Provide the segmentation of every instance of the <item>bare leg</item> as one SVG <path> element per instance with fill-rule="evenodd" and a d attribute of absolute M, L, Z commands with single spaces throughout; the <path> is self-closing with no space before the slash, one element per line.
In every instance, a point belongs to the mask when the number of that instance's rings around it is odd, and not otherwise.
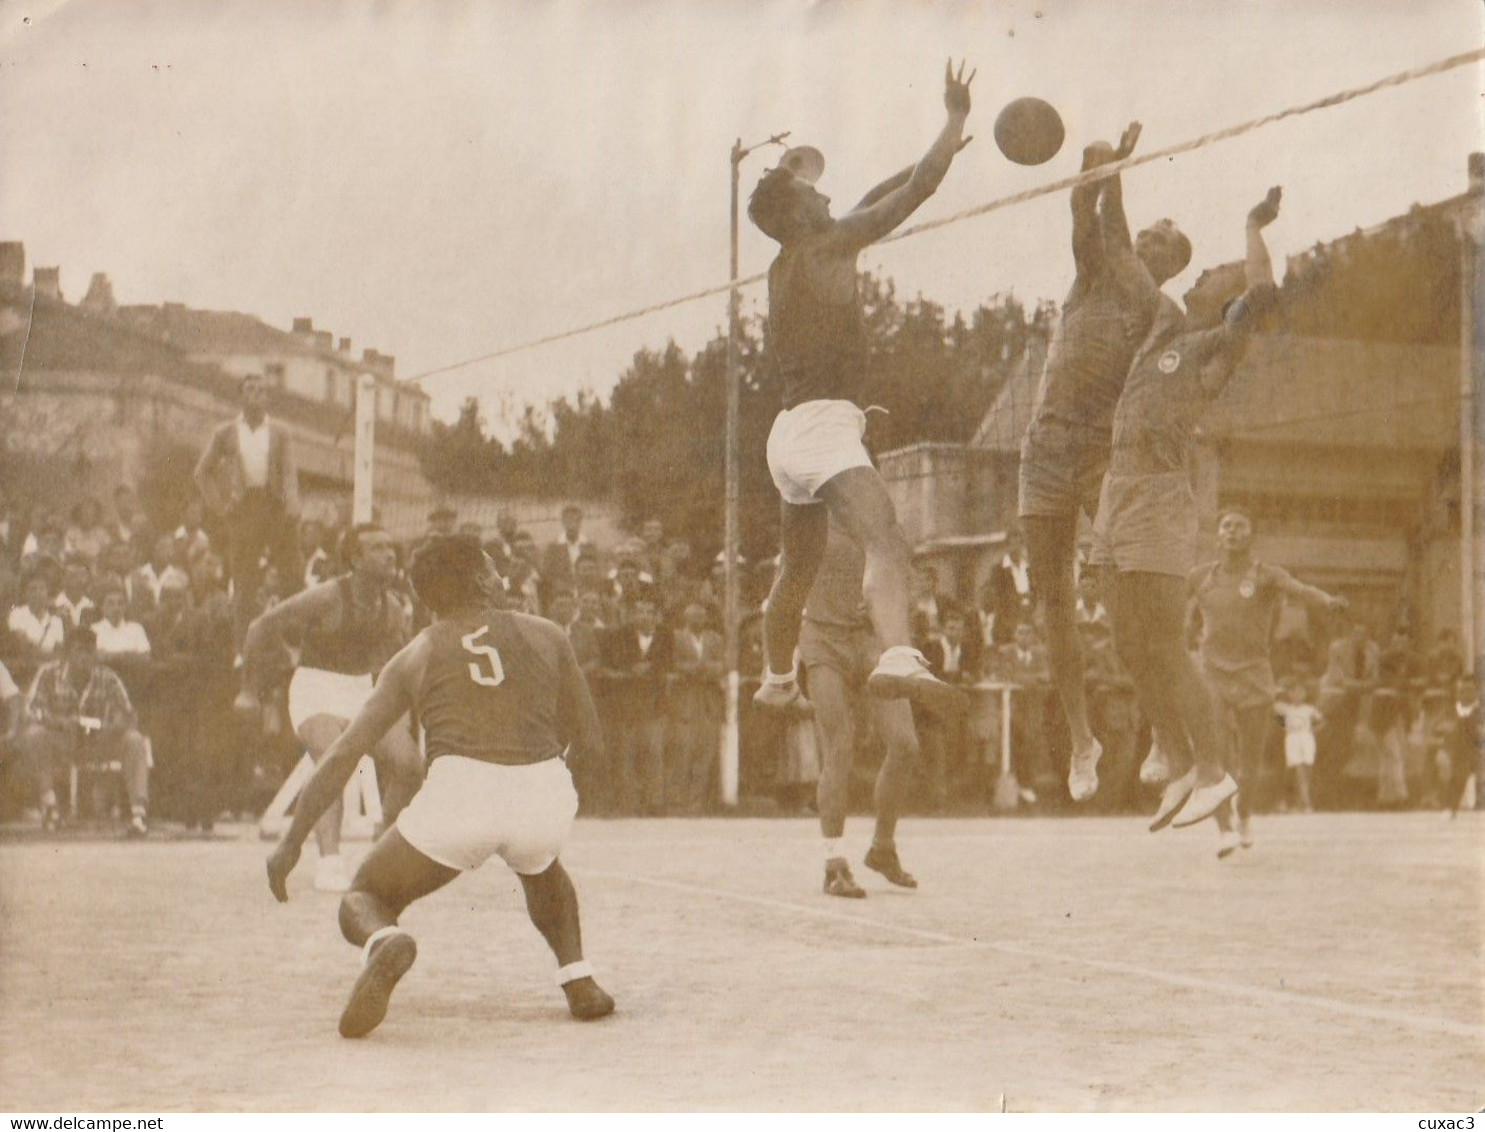
<path fill-rule="evenodd" d="M 863 549 L 866 561 L 863 589 L 871 620 L 883 649 L 911 645 L 910 618 L 910 548 L 896 520 L 894 507 L 884 481 L 873 467 L 856 467 L 839 473 L 820 488 L 819 496 L 829 506 L 829 513 Z"/>
<path fill-rule="evenodd" d="M 1159 678 L 1154 660 L 1150 652 L 1148 635 L 1131 581 L 1135 575 L 1120 574 L 1109 591 L 1110 611 L 1116 649 L 1129 671 L 1141 706 L 1150 722 L 1158 743 L 1171 765 L 1173 777 L 1179 777 L 1193 761 L 1190 739 L 1168 688 Z"/>
<path fill-rule="evenodd" d="M 574 886 L 558 859 L 545 870 L 535 875 L 518 874 L 522 883 L 531 920 L 553 951 L 561 969 L 583 960 L 578 902 Z M 590 974 L 584 974 L 563 983 L 570 1011 L 577 1019 L 590 1020 L 612 1013 L 614 1001 L 596 982 Z"/>
<path fill-rule="evenodd" d="M 782 507 L 780 563 L 764 615 L 764 636 L 769 672 L 779 675 L 792 673 L 804 607 L 824 553 L 828 531 L 828 511 L 821 505 L 802 506 L 783 503 Z"/>
<path fill-rule="evenodd" d="M 1027 516 L 1022 521 L 1025 532 L 1030 577 L 1034 598 L 1042 606 L 1048 662 L 1070 732 L 1074 759 L 1091 749 L 1095 742 L 1088 720 L 1085 693 L 1085 667 L 1075 618 L 1076 604 L 1074 565 L 1076 546 L 1076 515 L 1067 517 Z"/>
<path fill-rule="evenodd" d="M 306 719 L 298 728 L 296 733 L 317 765 L 334 740 L 349 726 L 349 720 L 325 714 L 317 714 Z M 339 796 L 315 826 L 316 842 L 322 859 L 339 855 L 344 805 Z"/>
<path fill-rule="evenodd" d="M 405 719 L 396 724 L 379 743 L 375 752 L 375 757 L 382 800 L 383 829 L 394 827 L 398 816 L 422 785 L 425 770 L 421 753 Z"/>
<path fill-rule="evenodd" d="M 341 900 L 339 917 L 342 933 L 348 942 L 361 947 L 375 931 L 396 925 L 403 910 L 411 903 L 439 889 L 460 875 L 458 870 L 434 861 L 412 847 L 395 828 L 390 828 L 379 838 L 355 875 L 351 888 Z"/>
<path fill-rule="evenodd" d="M 919 757 L 919 746 L 910 705 L 902 701 L 880 701 L 875 701 L 874 715 L 877 732 L 885 747 L 885 756 L 875 784 L 874 799 L 876 822 L 873 839 L 873 845 L 888 847 L 895 846 L 895 828 L 909 784 L 913 768 Z"/>
<path fill-rule="evenodd" d="M 815 706 L 817 735 L 821 748 L 821 773 L 817 788 L 817 803 L 822 835 L 828 840 L 842 838 L 848 806 L 849 778 L 856 737 L 856 724 L 850 693 L 840 672 L 825 666 L 812 666 L 809 671 L 810 696 Z"/>

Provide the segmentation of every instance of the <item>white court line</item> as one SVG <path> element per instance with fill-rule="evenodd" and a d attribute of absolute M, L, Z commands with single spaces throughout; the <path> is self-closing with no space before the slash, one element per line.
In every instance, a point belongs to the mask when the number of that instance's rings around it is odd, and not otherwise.
<path fill-rule="evenodd" d="M 732 892 L 727 890 L 613 871 L 569 866 L 571 872 L 756 906 L 890 932 L 895 932 L 932 942 L 962 946 L 971 945 L 1019 957 L 1070 964 L 1082 968 L 1135 977 L 1179 987 L 1289 1007 L 1304 1006 L 1336 1014 L 1455 1036 L 1480 1038 L 1483 1030 L 1479 1025 L 1351 1003 L 1322 996 L 1284 990 L 1278 990 L 1148 968 L 1126 963 L 1064 954 L 1048 948 L 1035 948 L 937 932 L 819 907 Z"/>

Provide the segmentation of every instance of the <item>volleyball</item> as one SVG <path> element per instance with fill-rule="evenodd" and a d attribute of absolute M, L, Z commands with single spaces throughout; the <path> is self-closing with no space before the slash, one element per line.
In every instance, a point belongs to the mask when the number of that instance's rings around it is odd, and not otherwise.
<path fill-rule="evenodd" d="M 998 115 L 994 127 L 994 138 L 1002 153 L 1011 161 L 1023 165 L 1039 165 L 1048 161 L 1060 151 L 1065 135 L 1065 129 L 1058 111 L 1047 101 L 1033 97 L 1023 97 L 1007 104 Z"/>

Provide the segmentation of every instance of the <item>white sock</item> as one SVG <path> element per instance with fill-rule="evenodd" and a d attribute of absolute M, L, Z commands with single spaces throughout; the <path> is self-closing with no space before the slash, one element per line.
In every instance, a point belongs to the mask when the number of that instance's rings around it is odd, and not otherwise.
<path fill-rule="evenodd" d="M 404 934 L 402 929 L 396 925 L 388 925 L 372 933 L 367 939 L 363 947 L 363 965 L 369 963 L 371 952 L 375 944 L 381 940 L 395 934 Z"/>
<path fill-rule="evenodd" d="M 560 968 L 555 975 L 556 982 L 559 987 L 563 987 L 567 984 L 582 978 L 593 978 L 595 973 L 590 961 L 583 959 Z"/>
<path fill-rule="evenodd" d="M 825 852 L 825 858 L 827 862 L 833 859 L 844 859 L 844 853 L 842 849 L 842 838 L 825 838 L 823 843 Z"/>

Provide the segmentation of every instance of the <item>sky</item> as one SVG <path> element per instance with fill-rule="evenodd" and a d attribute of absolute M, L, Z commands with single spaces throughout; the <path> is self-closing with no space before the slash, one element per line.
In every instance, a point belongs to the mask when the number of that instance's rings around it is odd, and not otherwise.
<path fill-rule="evenodd" d="M 969 145 L 916 219 L 930 219 L 1076 172 L 1082 144 L 1141 120 L 1146 151 L 1480 46 L 1485 34 L 1479 0 L 942 0 L 682 0 L 450 2 L 235 0 L 0 0 L 0 239 L 25 241 L 30 265 L 61 265 L 64 295 L 80 300 L 94 271 L 107 272 L 119 301 L 248 311 L 283 329 L 297 316 L 395 357 L 404 377 L 726 281 L 728 264 L 728 150 L 784 130 L 827 154 L 820 187 L 841 208 L 924 152 L 941 126 L 943 61 L 951 55 L 977 67 Z M 1466 154 L 1485 147 L 1483 73 L 1470 66 L 1127 173 L 1126 206 L 1135 227 L 1170 215 L 1193 237 L 1193 266 L 1170 286 L 1177 296 L 1202 267 L 1241 256 L 1243 215 L 1271 183 L 1285 186 L 1284 213 L 1268 234 L 1280 257 L 1464 190 Z M 1066 193 L 865 252 L 861 265 L 891 275 L 900 290 L 962 310 L 1004 290 L 1028 300 L 1062 297 L 1072 277 Z M 515 406 L 588 389 L 606 395 L 636 351 L 674 340 L 694 351 L 725 324 L 725 296 L 428 379 L 436 414 L 450 418 L 466 396 L 478 396 L 495 430 Z M 1067 124 L 1068 144 L 1044 167 L 1014 167 L 994 147 L 990 128 L 1001 105 L 1026 94 L 1052 101 Z M 765 270 L 774 246 L 743 219 L 741 273 Z M 742 167 L 743 198 L 778 151 L 759 150 Z M 745 291 L 745 309 L 759 311 L 763 293 Z"/>

